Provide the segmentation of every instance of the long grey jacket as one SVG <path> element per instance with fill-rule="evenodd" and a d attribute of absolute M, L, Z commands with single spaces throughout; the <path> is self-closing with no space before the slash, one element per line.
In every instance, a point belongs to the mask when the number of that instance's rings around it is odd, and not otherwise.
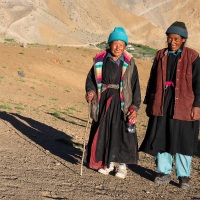
<path fill-rule="evenodd" d="M 141 96 L 137 66 L 136 66 L 133 58 L 125 50 L 124 55 L 124 59 L 128 64 L 128 65 L 123 76 L 122 86 L 120 91 L 123 99 L 124 103 L 122 110 L 124 114 L 124 119 L 126 119 L 126 115 L 130 107 L 137 110 L 139 108 L 141 101 Z M 103 64 L 104 59 L 106 59 L 107 50 L 100 53 L 96 55 L 94 59 L 94 63 L 91 69 L 88 74 L 86 81 L 86 92 L 92 91 L 93 90 L 95 92 L 96 96 L 92 102 L 91 111 L 91 118 L 96 121 L 98 121 L 98 110 L 99 100 L 101 100 L 97 97 L 101 95 L 98 94 L 98 87 L 99 79 L 98 81 L 99 73 L 98 68 L 96 64 L 99 57 L 100 55 L 102 58 L 102 66 Z M 102 89 L 101 87 L 100 91 L 100 93 Z"/>

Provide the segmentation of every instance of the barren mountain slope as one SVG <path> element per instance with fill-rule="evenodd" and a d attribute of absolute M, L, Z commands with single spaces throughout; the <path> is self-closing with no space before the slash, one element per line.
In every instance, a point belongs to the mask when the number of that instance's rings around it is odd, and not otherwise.
<path fill-rule="evenodd" d="M 151 21 L 155 25 L 162 29 L 162 35 L 159 37 L 165 39 L 165 35 L 164 33 L 169 26 L 175 21 L 181 21 L 185 22 L 189 32 L 188 45 L 195 48 L 195 49 L 200 50 L 200 13 L 200 1 L 188 0 L 183 1 L 181 0 L 158 0 L 150 1 L 142 0 L 144 1 L 138 0 L 113 0 L 114 3 L 120 7 L 138 16 L 142 16 Z M 155 32 L 153 31 L 149 39 L 152 40 L 158 44 L 161 45 L 156 39 L 157 38 L 153 36 Z"/>
<path fill-rule="evenodd" d="M 146 44 L 153 47 L 160 48 L 165 45 L 165 30 L 174 20 L 181 20 L 186 22 L 189 32 L 188 46 L 192 46 L 199 51 L 200 48 L 200 44 L 199 40 L 200 28 L 199 24 L 200 16 L 198 8 L 200 7 L 200 1 L 190 0 L 185 1 L 177 0 L 160 0 L 162 1 L 154 0 L 145 1 L 133 0 L 114 0 L 110 1 L 104 0 L 100 1 L 84 0 L 59 0 L 55 1 L 49 0 L 28 0 L 30 1 L 20 0 L 16 1 L 12 0 L 0 0 L 0 36 L 1 40 L 8 38 L 12 38 L 21 42 L 34 43 L 64 45 L 86 45 L 90 43 L 95 43 L 107 40 L 108 34 L 113 30 L 114 26 L 121 26 L 125 27 L 129 36 L 129 41 L 137 43 Z"/>

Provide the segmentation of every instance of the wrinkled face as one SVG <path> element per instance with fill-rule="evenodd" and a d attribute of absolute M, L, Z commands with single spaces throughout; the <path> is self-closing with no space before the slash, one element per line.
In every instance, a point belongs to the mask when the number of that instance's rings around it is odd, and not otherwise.
<path fill-rule="evenodd" d="M 176 52 L 186 40 L 186 39 L 181 37 L 180 35 L 176 34 L 169 34 L 167 38 L 168 47 L 173 51 Z"/>
<path fill-rule="evenodd" d="M 125 49 L 126 45 L 124 41 L 117 40 L 115 41 L 114 41 L 110 43 L 110 48 L 113 59 L 116 60 L 121 57 L 121 56 Z"/>

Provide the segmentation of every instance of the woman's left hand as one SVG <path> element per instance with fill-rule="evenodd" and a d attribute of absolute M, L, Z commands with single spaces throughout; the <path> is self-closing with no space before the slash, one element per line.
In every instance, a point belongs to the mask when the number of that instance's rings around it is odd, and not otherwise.
<path fill-rule="evenodd" d="M 193 107 L 191 113 L 191 118 L 194 120 L 200 120 L 200 108 L 198 107 Z"/>
<path fill-rule="evenodd" d="M 128 111 L 127 116 L 128 114 L 128 119 L 134 123 L 136 122 L 137 114 L 137 113 L 134 109 L 133 112 Z"/>

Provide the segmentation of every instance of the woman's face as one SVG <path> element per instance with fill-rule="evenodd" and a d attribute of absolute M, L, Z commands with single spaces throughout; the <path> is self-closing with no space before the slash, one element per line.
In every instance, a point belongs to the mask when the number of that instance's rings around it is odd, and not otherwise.
<path fill-rule="evenodd" d="M 113 59 L 116 60 L 121 57 L 121 56 L 125 49 L 126 45 L 124 41 L 117 40 L 115 41 L 114 41 L 110 43 L 110 48 Z"/>
<path fill-rule="evenodd" d="M 173 51 L 176 52 L 186 40 L 186 39 L 181 37 L 180 35 L 176 34 L 169 34 L 167 38 L 168 47 Z"/>

